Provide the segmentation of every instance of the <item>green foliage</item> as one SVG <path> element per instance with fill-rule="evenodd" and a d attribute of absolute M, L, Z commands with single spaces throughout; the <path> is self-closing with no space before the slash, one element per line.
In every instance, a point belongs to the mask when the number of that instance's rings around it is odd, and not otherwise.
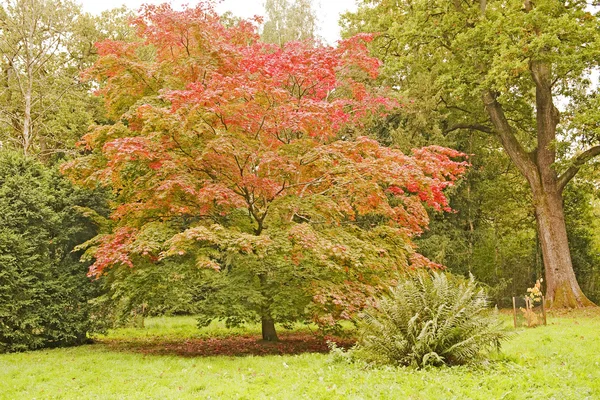
<path fill-rule="evenodd" d="M 432 214 L 429 230 L 416 240 L 420 252 L 431 260 L 444 265 L 453 273 L 467 276 L 471 273 L 488 287 L 487 291 L 491 301 L 501 307 L 512 307 L 512 296 L 519 295 L 543 276 L 543 263 L 534 213 L 524 180 L 510 163 L 506 155 L 498 151 L 490 137 L 475 134 L 468 138 L 447 138 L 456 144 L 445 144 L 468 153 L 475 152 L 470 160 L 472 165 L 462 182 L 452 191 L 450 205 L 457 213 Z M 594 207 L 594 199 L 598 194 L 590 179 L 586 179 L 582 176 L 565 188 L 564 195 L 565 215 L 574 270 L 584 292 L 594 302 L 600 301 L 600 273 L 600 253 L 594 242 L 600 235 L 600 230 L 594 228 L 597 218 Z"/>
<path fill-rule="evenodd" d="M 535 217 L 525 181 L 489 135 L 473 133 L 467 135 L 450 134 L 445 140 L 447 145 L 474 155 L 469 159 L 472 165 L 462 181 L 453 191 L 450 204 L 458 212 L 432 216 L 430 229 L 416 240 L 420 250 L 425 256 L 448 267 L 452 273 L 468 276 L 470 272 L 481 282 L 489 287 L 488 294 L 493 302 L 501 307 L 511 306 L 511 297 L 523 292 L 542 274 L 542 262 L 536 243 Z"/>
<path fill-rule="evenodd" d="M 597 101 L 597 90 L 591 83 L 589 71 L 596 67 L 599 42 L 597 10 L 587 7 L 585 2 L 563 2 L 552 0 L 529 2 L 506 0 L 491 2 L 457 2 L 437 1 L 393 2 L 381 0 L 364 0 L 359 6 L 357 12 L 344 15 L 342 22 L 346 36 L 361 32 L 381 32 L 380 38 L 372 45 L 373 52 L 385 61 L 384 74 L 387 83 L 397 85 L 406 97 L 414 102 L 415 112 L 409 114 L 414 126 L 424 128 L 429 132 L 447 132 L 465 124 L 476 130 L 483 125 L 490 126 L 481 99 L 481 91 L 487 88 L 497 92 L 518 137 L 527 148 L 535 147 L 535 84 L 531 76 L 530 63 L 536 60 L 544 60 L 552 66 L 553 96 L 566 96 L 563 100 L 569 104 L 569 118 L 562 119 L 560 126 L 565 134 L 558 140 L 581 145 L 592 144 L 597 140 L 595 125 L 598 120 L 598 109 L 592 101 Z"/>
<path fill-rule="evenodd" d="M 547 297 L 552 299 L 559 284 L 552 271 L 562 271 L 556 276 L 570 276 L 572 263 L 555 261 L 568 251 L 562 222 L 551 222 L 560 232 L 553 237 L 551 232 L 533 233 L 534 207 L 541 227 L 547 226 L 548 215 L 561 218 L 560 198 L 552 213 L 542 208 L 551 193 L 560 193 L 574 175 L 592 169 L 590 159 L 600 153 L 598 130 L 598 89 L 590 75 L 597 67 L 599 12 L 584 2 L 560 2 L 555 0 L 476 2 L 364 0 L 356 12 L 345 15 L 342 21 L 346 36 L 361 32 L 380 32 L 370 49 L 385 63 L 381 81 L 398 90 L 407 100 L 404 114 L 382 124 L 378 136 L 388 143 L 405 146 L 408 138 L 421 145 L 434 143 L 448 145 L 455 134 L 484 137 L 468 150 L 459 145 L 459 149 L 474 154 L 474 168 L 452 206 L 463 215 L 438 217 L 442 224 L 433 223 L 430 238 L 423 253 L 438 262 L 445 262 L 458 272 L 471 271 L 488 283 L 500 283 L 497 300 L 525 289 L 524 282 L 533 283 L 542 271 L 542 252 L 546 267 Z M 580 247 L 571 251 L 575 270 L 581 271 Z M 587 303 L 575 285 L 570 285 L 581 306 Z M 575 240 L 572 229 L 569 233 L 571 246 L 585 246 L 583 241 Z M 598 178 L 596 173 L 585 177 L 591 180 Z M 501 147 L 511 158 L 499 154 Z M 535 245 L 541 239 L 546 245 Z"/>
<path fill-rule="evenodd" d="M 353 351 L 358 358 L 381 364 L 401 365 L 419 367 L 464 364 L 474 359 L 490 348 L 500 349 L 501 341 L 507 338 L 507 334 L 502 330 L 502 324 L 496 315 L 489 315 L 488 302 L 484 291 L 478 288 L 472 276 L 467 282 L 442 273 L 430 275 L 421 273 L 414 275 L 391 290 L 389 296 L 379 300 L 377 306 L 364 312 L 359 322 L 359 340 L 357 348 Z"/>
<path fill-rule="evenodd" d="M 94 328 L 88 301 L 98 289 L 98 285 L 91 285 L 86 275 L 86 266 L 79 263 L 79 254 L 71 252 L 76 244 L 95 235 L 97 230 L 85 217 L 74 211 L 74 206 L 85 206 L 103 210 L 103 198 L 97 193 L 76 189 L 54 171 L 48 170 L 39 163 L 8 152 L 2 152 L 0 156 L 0 352 L 80 344 L 87 340 L 86 333 Z"/>
<path fill-rule="evenodd" d="M 582 288 L 588 297 L 597 304 L 600 302 L 600 248 L 596 244 L 600 236 L 600 229 L 598 229 L 598 209 L 596 199 L 600 194 L 592 182 L 578 179 L 565 189 L 565 212 L 570 245 L 574 268 Z"/>
<path fill-rule="evenodd" d="M 543 264 L 537 241 L 534 212 L 526 182 L 492 135 L 474 130 L 467 132 L 454 131 L 442 136 L 439 127 L 425 125 L 432 121 L 424 117 L 423 111 L 409 102 L 403 112 L 378 123 L 371 133 L 382 143 L 399 147 L 405 151 L 413 147 L 435 144 L 457 149 L 471 155 L 469 159 L 471 166 L 458 184 L 450 192 L 450 207 L 457 212 L 444 214 L 430 213 L 431 221 L 428 230 L 415 240 L 420 252 L 432 261 L 447 266 L 452 273 L 467 276 L 471 273 L 482 283 L 487 286 L 490 299 L 500 307 L 512 306 L 511 297 L 524 292 L 542 273 Z"/>
<path fill-rule="evenodd" d="M 203 281 L 203 271 L 184 262 L 173 262 L 169 260 L 164 260 L 157 264 L 140 261 L 135 269 L 127 267 L 115 268 L 107 272 L 101 282 L 106 291 L 99 297 L 94 299 L 94 303 L 100 308 L 107 311 L 104 317 L 108 326 L 144 326 L 144 318 L 151 316 L 166 315 L 194 314 L 198 313 L 198 303 L 205 295 Z"/>
<path fill-rule="evenodd" d="M 552 62 L 555 95 L 563 96 L 559 104 L 562 117 L 558 127 L 561 134 L 550 146 L 557 146 L 557 163 L 552 166 L 558 173 L 570 165 L 567 159 L 597 141 L 598 107 L 593 106 L 598 97 L 589 86 L 589 75 L 581 69 L 598 63 L 590 56 L 598 44 L 596 25 L 598 16 L 593 9 L 581 10 L 585 3 L 574 3 L 568 7 L 553 1 L 531 2 L 535 10 L 531 13 L 525 12 L 524 2 L 394 2 L 371 0 L 362 2 L 357 12 L 344 17 L 346 35 L 358 32 L 383 32 L 370 47 L 384 62 L 383 83 L 397 88 L 407 100 L 402 114 L 381 121 L 375 134 L 382 143 L 403 148 L 435 144 L 452 147 L 471 155 L 472 166 L 451 195 L 451 206 L 457 213 L 432 216 L 430 229 L 416 241 L 422 254 L 436 262 L 446 265 L 454 273 L 465 275 L 472 273 L 491 288 L 490 295 L 499 306 L 509 306 L 511 296 L 522 293 L 543 274 L 544 268 L 531 193 L 527 184 L 496 138 L 480 98 L 482 89 L 489 85 L 497 92 L 519 140 L 527 150 L 535 147 L 536 121 L 531 110 L 535 91 L 528 62 L 541 55 Z M 598 264 L 594 262 L 593 240 L 582 240 L 580 235 L 593 230 L 594 217 L 585 211 L 587 200 L 568 194 L 576 184 L 572 183 L 565 190 L 565 209 L 570 248 L 576 275 L 585 293 L 596 300 Z M 588 164 L 577 176 L 587 182 L 594 182 L 600 169 Z M 544 41 L 554 50 L 545 55 Z M 533 35 L 525 23 L 536 25 Z"/>

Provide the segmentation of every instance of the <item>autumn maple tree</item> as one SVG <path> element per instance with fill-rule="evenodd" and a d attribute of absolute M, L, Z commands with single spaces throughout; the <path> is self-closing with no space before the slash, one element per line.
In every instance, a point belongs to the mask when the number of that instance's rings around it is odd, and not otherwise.
<path fill-rule="evenodd" d="M 134 22 L 139 40 L 132 42 L 107 41 L 97 44 L 100 57 L 88 76 L 97 81 L 113 124 L 95 127 L 82 141 L 84 155 L 64 166 L 69 175 L 83 183 L 110 185 L 116 194 L 112 230 L 87 243 L 95 259 L 89 274 L 98 276 L 112 268 L 135 267 L 137 262 L 155 262 L 158 268 L 167 257 L 204 273 L 199 304 L 202 322 L 221 317 L 231 324 L 260 319 L 265 340 L 277 340 L 275 324 L 309 319 L 328 326 L 362 308 L 373 296 L 399 278 L 401 272 L 412 267 L 439 267 L 418 254 L 410 239 L 428 225 L 427 209 L 449 210 L 444 192 L 463 172 L 466 166 L 459 152 L 439 147 L 416 149 L 408 156 L 360 134 L 370 119 L 387 113 L 398 103 L 367 84 L 376 77 L 380 62 L 368 55 L 366 44 L 373 37 L 363 34 L 340 42 L 336 48 L 292 41 L 281 47 L 260 42 L 254 21 L 224 24 L 209 4 L 174 12 L 168 5 L 145 6 Z"/>

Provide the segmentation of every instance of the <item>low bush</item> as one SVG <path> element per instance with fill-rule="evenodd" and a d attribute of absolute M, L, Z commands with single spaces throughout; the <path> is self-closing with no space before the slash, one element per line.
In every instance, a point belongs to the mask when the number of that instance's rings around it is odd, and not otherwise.
<path fill-rule="evenodd" d="M 463 364 L 475 359 L 491 349 L 499 349 L 501 342 L 507 335 L 496 313 L 489 310 L 486 296 L 483 290 L 477 286 L 473 277 L 467 280 L 442 273 L 418 273 L 391 289 L 388 296 L 378 300 L 377 306 L 364 312 L 359 321 L 359 339 L 356 347 L 352 352 L 353 357 L 375 363 L 418 367 Z"/>

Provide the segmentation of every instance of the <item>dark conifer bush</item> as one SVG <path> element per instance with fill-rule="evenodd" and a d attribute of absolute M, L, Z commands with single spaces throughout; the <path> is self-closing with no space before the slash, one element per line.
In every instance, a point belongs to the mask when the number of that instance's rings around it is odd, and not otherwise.
<path fill-rule="evenodd" d="M 89 300 L 94 296 L 98 286 L 87 278 L 87 266 L 79 262 L 80 255 L 71 251 L 76 245 L 96 235 L 96 226 L 78 211 L 78 207 L 87 207 L 102 212 L 105 203 L 103 196 L 86 190 L 76 189 L 55 171 L 36 161 L 11 152 L 0 152 L 0 352 L 19 351 L 41 348 L 74 345 L 86 342 L 88 332 L 93 329 Z"/>

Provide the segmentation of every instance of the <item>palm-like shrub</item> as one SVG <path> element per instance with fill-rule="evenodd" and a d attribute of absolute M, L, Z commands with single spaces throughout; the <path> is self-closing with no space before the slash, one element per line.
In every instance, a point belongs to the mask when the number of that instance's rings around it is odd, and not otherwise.
<path fill-rule="evenodd" d="M 500 343 L 507 335 L 495 312 L 488 309 L 488 302 L 484 291 L 477 286 L 473 277 L 468 280 L 458 278 L 442 273 L 427 274 L 421 273 L 413 276 L 391 289 L 389 295 L 379 300 L 377 306 L 363 313 L 359 323 L 359 340 L 353 356 L 375 363 L 421 367 L 430 366 L 463 364 L 476 358 L 488 350 L 500 347 Z"/>

